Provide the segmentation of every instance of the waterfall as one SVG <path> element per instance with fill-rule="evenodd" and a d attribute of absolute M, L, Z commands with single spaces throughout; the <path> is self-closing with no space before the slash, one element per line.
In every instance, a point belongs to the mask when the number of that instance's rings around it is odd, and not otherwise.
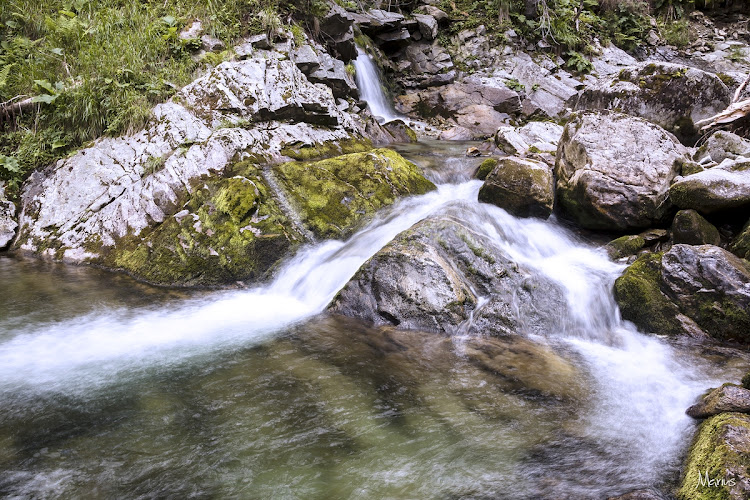
<path fill-rule="evenodd" d="M 367 102 L 371 112 L 374 116 L 380 118 L 382 122 L 386 122 L 401 118 L 394 110 L 392 104 L 388 99 L 383 89 L 382 81 L 379 69 L 372 58 L 364 51 L 358 47 L 358 57 L 354 60 L 356 84 L 360 91 L 362 99 Z"/>

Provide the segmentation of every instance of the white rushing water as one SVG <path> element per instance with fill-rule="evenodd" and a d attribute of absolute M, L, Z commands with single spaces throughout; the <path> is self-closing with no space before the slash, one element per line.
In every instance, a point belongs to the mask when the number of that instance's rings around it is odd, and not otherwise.
<path fill-rule="evenodd" d="M 361 49 L 358 48 L 358 56 L 353 62 L 356 71 L 355 76 L 357 85 L 360 91 L 361 98 L 368 103 L 371 113 L 385 122 L 400 118 L 400 116 L 394 111 L 392 103 L 388 99 L 383 89 L 378 67 L 369 55 Z"/>

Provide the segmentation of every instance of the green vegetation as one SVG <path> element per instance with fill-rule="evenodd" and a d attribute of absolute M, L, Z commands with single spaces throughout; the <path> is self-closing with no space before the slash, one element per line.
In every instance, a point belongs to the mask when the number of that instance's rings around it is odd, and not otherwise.
<path fill-rule="evenodd" d="M 174 94 L 177 89 L 194 79 L 196 70 L 203 64 L 217 64 L 231 56 L 228 52 L 211 54 L 199 63 L 191 57 L 200 46 L 200 39 L 182 40 L 178 33 L 200 19 L 204 33 L 220 39 L 229 47 L 241 36 L 277 30 L 280 26 L 279 11 L 308 8 L 307 4 L 291 7 L 281 7 L 277 0 L 209 0 L 205 2 L 185 2 L 177 0 L 141 0 L 136 2 L 100 0 L 5 0 L 0 3 L 0 100 L 6 113 L 0 113 L 0 180 L 7 180 L 13 190 L 32 169 L 46 165 L 101 135 L 116 135 L 137 131 L 149 120 L 151 108 Z M 6 105 L 24 101 L 23 108 Z M 299 27 L 293 33 L 296 38 L 302 33 Z"/>

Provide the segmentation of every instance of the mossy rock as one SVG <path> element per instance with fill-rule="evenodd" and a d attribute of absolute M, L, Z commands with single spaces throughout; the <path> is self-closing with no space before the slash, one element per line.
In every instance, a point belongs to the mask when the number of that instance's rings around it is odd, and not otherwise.
<path fill-rule="evenodd" d="M 750 498 L 750 415 L 738 413 L 722 413 L 704 421 L 700 427 L 688 455 L 682 483 L 677 495 L 680 500 L 724 500 Z"/>
<path fill-rule="evenodd" d="M 645 239 L 638 235 L 627 235 L 616 239 L 607 244 L 605 248 L 611 259 L 618 259 L 629 256 L 634 255 L 646 245 Z"/>
<path fill-rule="evenodd" d="M 353 153 L 315 162 L 290 162 L 274 166 L 273 171 L 283 189 L 299 213 L 304 224 L 316 235 L 323 238 L 344 238 L 350 235 L 360 226 L 361 222 L 383 207 L 392 204 L 399 196 L 421 194 L 435 189 L 435 185 L 424 177 L 417 166 L 390 149 L 377 149 L 366 153 Z"/>
<path fill-rule="evenodd" d="M 733 243 L 731 247 L 731 251 L 735 254 L 750 261 L 750 220 L 748 220 L 743 229 Z"/>
<path fill-rule="evenodd" d="M 246 164 L 243 169 L 245 174 L 227 178 L 209 178 L 200 181 L 175 214 L 150 230 L 123 238 L 105 258 L 105 263 L 151 283 L 173 286 L 214 286 L 241 280 L 259 280 L 265 277 L 274 264 L 294 250 L 304 240 L 289 219 L 282 213 L 257 168 Z"/>
<path fill-rule="evenodd" d="M 477 170 L 474 175 L 474 177 L 480 180 L 485 180 L 486 178 L 498 164 L 499 160 L 495 158 L 488 158 L 479 165 Z"/>
<path fill-rule="evenodd" d="M 641 255 L 615 282 L 614 291 L 616 300 L 620 308 L 623 319 L 631 321 L 644 331 L 660 334 L 679 334 L 685 332 L 676 317 L 680 312 L 676 305 L 665 296 L 660 289 L 662 253 L 654 253 Z"/>
<path fill-rule="evenodd" d="M 351 138 L 351 139 L 336 141 L 329 141 L 313 145 L 298 143 L 289 144 L 281 149 L 281 154 L 297 161 L 308 161 L 332 157 L 333 156 L 358 152 L 365 152 L 373 149 L 372 141 L 368 139 Z"/>
<path fill-rule="evenodd" d="M 714 226 L 694 210 L 681 210 L 675 216 L 672 227 L 673 240 L 675 244 L 680 244 L 701 245 L 705 244 L 718 245 L 720 242 L 720 236 L 716 227 Z"/>

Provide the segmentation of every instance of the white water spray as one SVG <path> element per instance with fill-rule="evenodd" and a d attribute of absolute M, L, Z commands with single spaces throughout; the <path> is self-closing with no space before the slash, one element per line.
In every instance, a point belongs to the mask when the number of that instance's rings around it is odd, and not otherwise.
<path fill-rule="evenodd" d="M 382 121 L 386 122 L 401 118 L 394 110 L 392 104 L 388 99 L 382 87 L 382 83 L 379 69 L 375 63 L 369 55 L 361 49 L 358 49 L 358 56 L 353 62 L 356 72 L 355 77 L 362 99 L 367 102 L 373 115 L 382 119 Z"/>

